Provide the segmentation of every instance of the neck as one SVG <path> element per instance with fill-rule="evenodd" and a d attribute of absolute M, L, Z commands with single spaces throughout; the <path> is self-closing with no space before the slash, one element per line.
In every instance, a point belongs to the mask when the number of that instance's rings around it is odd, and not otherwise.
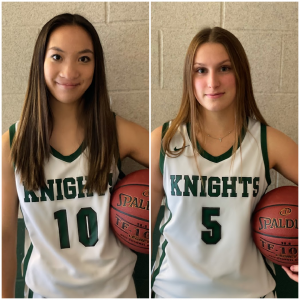
<path fill-rule="evenodd" d="M 233 131 L 235 128 L 235 114 L 233 110 L 229 110 L 231 111 L 214 112 L 206 111 L 203 112 L 203 129 L 205 133 L 217 138 L 222 137 Z"/>
<path fill-rule="evenodd" d="M 78 125 L 80 106 L 78 102 L 71 103 L 65 104 L 67 103 L 63 103 L 53 98 L 50 101 L 50 105 L 53 116 L 53 127 L 62 129 L 70 127 L 77 127 Z"/>

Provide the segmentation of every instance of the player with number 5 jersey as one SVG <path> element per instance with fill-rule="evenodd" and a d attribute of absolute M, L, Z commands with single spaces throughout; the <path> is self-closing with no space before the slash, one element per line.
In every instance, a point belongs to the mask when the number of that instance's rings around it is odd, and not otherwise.
<path fill-rule="evenodd" d="M 164 204 L 164 215 L 159 227 L 161 236 L 152 274 L 152 287 L 154 297 L 173 298 L 276 298 L 274 266 L 260 254 L 251 237 L 251 216 L 257 203 L 264 194 L 271 182 L 269 170 L 273 168 L 290 180 L 297 183 L 297 145 L 289 138 L 282 133 L 268 126 L 257 107 L 252 89 L 249 64 L 243 47 L 236 37 L 224 28 L 202 29 L 193 39 L 188 49 L 185 61 L 184 86 L 181 107 L 176 118 L 153 131 L 151 143 L 151 219 L 153 232 L 160 206 Z"/>

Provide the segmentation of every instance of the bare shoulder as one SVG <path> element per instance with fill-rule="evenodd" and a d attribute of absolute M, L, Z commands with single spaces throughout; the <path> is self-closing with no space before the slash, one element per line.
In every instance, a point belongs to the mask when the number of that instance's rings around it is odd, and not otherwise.
<path fill-rule="evenodd" d="M 145 166 L 149 166 L 149 133 L 146 129 L 139 125 L 133 122 L 127 120 L 119 116 L 116 116 L 116 123 L 120 156 L 121 160 L 126 157 L 130 157 Z"/>
<path fill-rule="evenodd" d="M 151 136 L 151 150 L 152 168 L 160 163 L 159 162 L 160 153 L 161 145 L 161 140 L 162 130 L 162 126 L 159 127 L 152 131 Z"/>
<path fill-rule="evenodd" d="M 275 159 L 277 153 L 288 154 L 286 153 L 297 151 L 298 147 L 298 145 L 289 137 L 280 131 L 272 127 L 268 126 L 267 129 L 267 143 L 269 158 L 269 160 Z M 274 165 L 274 163 L 272 164 L 269 165 Z"/>
<path fill-rule="evenodd" d="M 10 154 L 10 140 L 9 131 L 6 131 L 2 136 L 2 157 L 5 158 L 5 157 L 9 158 Z M 5 159 L 4 160 L 3 158 L 2 163 L 5 163 Z"/>
<path fill-rule="evenodd" d="M 5 182 L 10 180 L 10 179 L 14 178 L 14 170 L 13 166 L 11 162 L 11 157 L 10 140 L 9 131 L 6 131 L 2 136 L 2 174 L 4 178 L 2 178 L 2 182 Z"/>
<path fill-rule="evenodd" d="M 121 130 L 125 125 L 125 127 L 127 126 L 131 126 L 136 123 L 134 123 L 123 118 L 117 115 L 116 116 L 116 120 L 117 128 L 118 126 Z"/>
<path fill-rule="evenodd" d="M 157 128 L 152 131 L 151 136 L 151 143 L 155 145 L 159 144 L 157 143 L 161 144 L 162 127 L 163 126 L 161 126 Z"/>
<path fill-rule="evenodd" d="M 280 173 L 285 177 L 295 183 L 299 182 L 298 181 L 298 145 L 289 137 L 280 131 L 272 127 L 267 126 L 267 145 L 268 151 L 269 165 L 270 169 L 273 168 Z"/>
<path fill-rule="evenodd" d="M 14 218 L 17 214 L 18 199 L 15 181 L 15 174 L 14 168 L 11 162 L 10 147 L 10 143 L 9 130 L 2 135 L 2 220 L 2 224 L 7 224 L 6 221 L 10 224 L 9 218 L 12 217 Z"/>
<path fill-rule="evenodd" d="M 148 131 L 146 129 L 139 125 L 135 123 L 125 119 L 117 115 L 116 116 L 116 123 L 118 134 L 128 135 L 132 135 L 136 129 L 137 130 L 143 132 L 147 134 L 148 134 Z"/>
<path fill-rule="evenodd" d="M 9 144 L 9 130 L 7 130 L 2 136 L 2 147 L 3 145 L 4 142 Z"/>
<path fill-rule="evenodd" d="M 294 144 L 293 140 L 286 135 L 282 132 L 278 130 L 273 127 L 267 126 L 267 137 L 270 138 L 271 141 L 276 140 L 274 141 L 278 140 L 282 140 L 283 139 L 292 141 Z"/>
<path fill-rule="evenodd" d="M 160 158 L 161 138 L 162 134 L 162 126 L 161 126 L 152 131 L 151 136 L 151 223 L 152 233 L 153 233 L 161 203 L 162 199 L 164 195 L 163 182 L 163 177 L 160 168 L 159 164 Z"/>

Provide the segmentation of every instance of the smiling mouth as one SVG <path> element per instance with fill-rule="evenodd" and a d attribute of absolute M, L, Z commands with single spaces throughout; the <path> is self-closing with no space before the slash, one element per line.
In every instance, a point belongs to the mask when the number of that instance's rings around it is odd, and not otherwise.
<path fill-rule="evenodd" d="M 209 94 L 205 94 L 208 96 L 214 96 L 226 94 L 223 92 L 223 93 L 219 93 Z"/>
<path fill-rule="evenodd" d="M 81 84 L 79 83 L 62 83 L 56 82 L 57 84 L 65 87 L 75 87 Z"/>

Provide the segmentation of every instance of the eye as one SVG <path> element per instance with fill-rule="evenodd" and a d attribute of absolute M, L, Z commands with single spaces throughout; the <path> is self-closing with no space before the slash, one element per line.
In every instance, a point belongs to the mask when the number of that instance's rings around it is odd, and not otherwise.
<path fill-rule="evenodd" d="M 196 71 L 196 73 L 202 74 L 206 73 L 206 69 L 204 68 L 198 68 Z"/>
<path fill-rule="evenodd" d="M 61 56 L 57 54 L 55 54 L 50 57 L 52 57 L 54 61 L 58 61 L 61 60 Z"/>
<path fill-rule="evenodd" d="M 84 57 L 80 57 L 79 60 L 81 62 L 86 63 L 90 61 L 91 59 L 87 56 L 82 56 Z"/>
<path fill-rule="evenodd" d="M 228 66 L 223 66 L 219 69 L 223 72 L 226 72 L 232 69 Z"/>

